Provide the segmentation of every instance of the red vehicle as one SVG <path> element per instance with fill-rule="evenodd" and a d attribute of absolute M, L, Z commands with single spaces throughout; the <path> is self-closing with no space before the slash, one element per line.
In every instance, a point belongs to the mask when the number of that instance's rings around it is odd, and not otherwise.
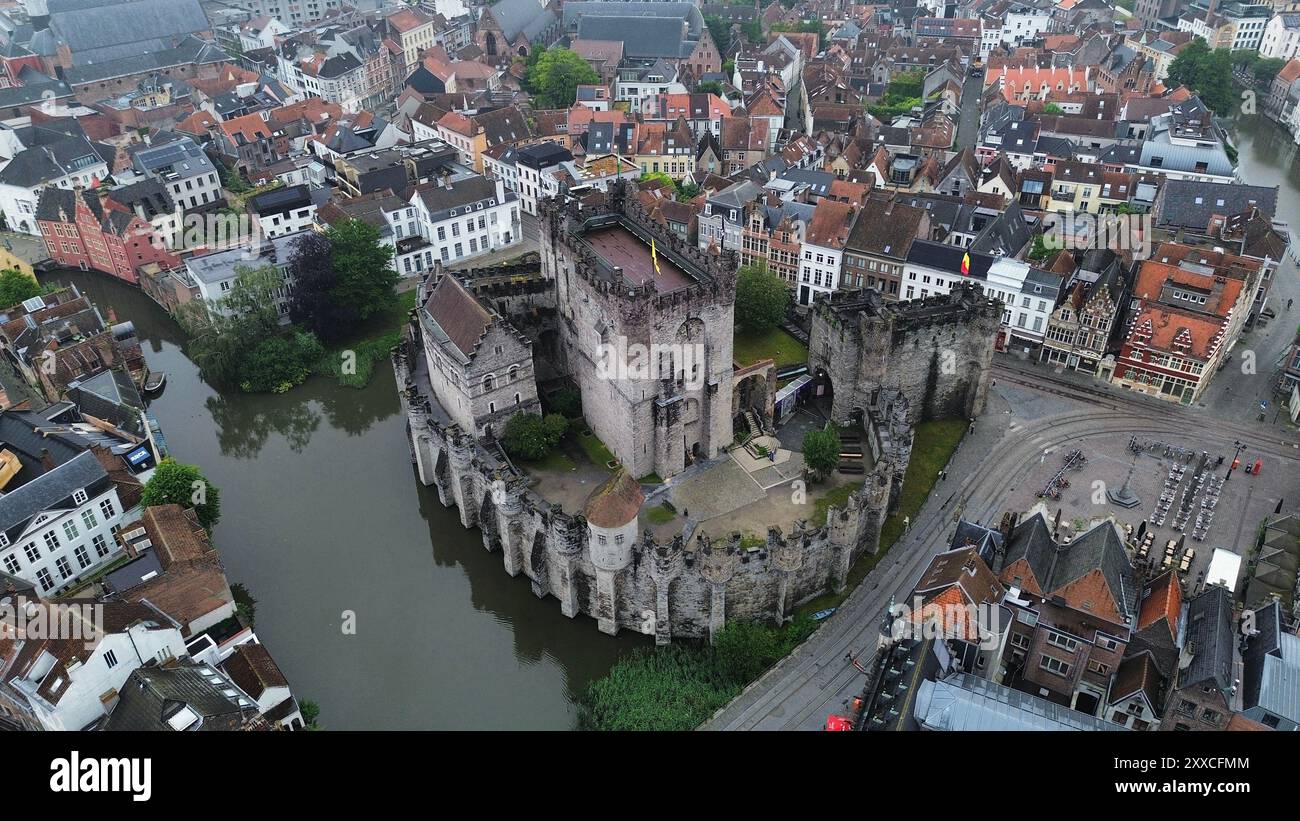
<path fill-rule="evenodd" d="M 851 719 L 838 715 L 832 714 L 828 716 L 824 729 L 827 731 L 850 731 L 853 729 Z"/>

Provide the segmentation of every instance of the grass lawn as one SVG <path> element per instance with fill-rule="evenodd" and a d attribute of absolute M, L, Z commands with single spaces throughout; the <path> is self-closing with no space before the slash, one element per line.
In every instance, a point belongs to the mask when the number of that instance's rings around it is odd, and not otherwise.
<path fill-rule="evenodd" d="M 664 483 L 661 477 L 656 473 L 653 472 L 638 479 L 639 484 L 660 485 Z"/>
<path fill-rule="evenodd" d="M 828 511 L 831 506 L 843 507 L 852 492 L 862 485 L 858 482 L 851 482 L 831 489 L 816 501 L 813 514 L 809 521 L 810 525 L 815 528 L 825 525 Z"/>
<path fill-rule="evenodd" d="M 580 429 L 575 435 L 579 445 L 592 463 L 605 469 L 607 463 L 614 460 L 614 456 L 594 433 L 590 435 L 584 435 Z"/>
<path fill-rule="evenodd" d="M 808 359 L 808 350 L 804 345 L 784 330 L 778 327 L 765 332 L 753 333 L 742 330 L 736 332 L 733 339 L 733 360 L 742 367 L 767 358 L 773 359 L 778 367 L 806 363 Z"/>
<path fill-rule="evenodd" d="M 316 373 L 338 379 L 344 385 L 362 389 L 369 383 L 376 363 L 385 359 L 389 354 L 390 349 L 401 340 L 401 326 L 407 321 L 410 310 L 415 306 L 416 290 L 410 290 L 397 295 L 396 305 L 392 308 L 374 315 L 358 325 L 356 332 L 347 339 L 331 347 L 316 367 Z M 345 363 L 354 364 L 353 372 L 344 373 Z"/>
<path fill-rule="evenodd" d="M 550 472 L 567 472 L 576 470 L 577 466 L 575 462 L 556 447 L 545 457 L 541 459 L 521 462 L 525 469 Z"/>
<path fill-rule="evenodd" d="M 831 593 L 818 597 L 799 608 L 798 613 L 811 613 L 822 609 L 839 606 L 902 536 L 904 518 L 915 519 L 922 506 L 932 491 L 940 471 L 948 461 L 968 429 L 969 423 L 964 420 L 938 420 L 922 423 L 917 426 L 912 453 L 901 491 L 898 511 L 885 519 L 880 538 L 880 548 L 876 554 L 863 554 L 850 569 L 845 589 L 839 593 Z M 851 484 L 831 491 L 824 499 L 819 500 L 815 511 L 821 518 L 810 524 L 824 523 L 826 512 L 830 504 L 842 504 L 849 492 L 844 492 L 837 502 L 832 498 L 843 491 L 850 491 L 857 485 Z"/>
<path fill-rule="evenodd" d="M 644 515 L 647 521 L 654 525 L 662 525 L 671 521 L 676 517 L 676 513 L 662 504 L 648 509 Z"/>

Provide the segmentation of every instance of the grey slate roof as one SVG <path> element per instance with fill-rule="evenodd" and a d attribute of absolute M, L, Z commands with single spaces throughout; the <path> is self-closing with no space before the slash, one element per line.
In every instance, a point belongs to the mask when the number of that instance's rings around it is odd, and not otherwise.
<path fill-rule="evenodd" d="M 1225 693 L 1233 684 L 1232 672 L 1234 635 L 1232 613 L 1233 601 L 1231 592 L 1222 586 L 1212 585 L 1188 604 L 1183 652 L 1192 654 L 1192 660 L 1180 674 L 1178 684 L 1180 688 L 1210 683 Z"/>
<path fill-rule="evenodd" d="M 682 20 L 662 17 L 608 16 L 582 17 L 579 24 L 579 38 L 586 40 L 623 41 L 625 55 L 634 58 L 666 58 L 675 59 L 689 55 L 694 47 L 694 41 L 682 40 Z"/>
<path fill-rule="evenodd" d="M 555 14 L 549 10 L 543 8 L 534 0 L 501 0 L 490 7 L 490 12 L 499 25 L 507 40 L 513 41 L 521 32 L 530 41 L 536 38 L 555 23 Z"/>
<path fill-rule="evenodd" d="M 698 39 L 704 24 L 703 15 L 694 3 L 684 2 L 609 2 L 605 0 L 572 0 L 563 4 L 562 21 L 565 31 L 572 32 L 586 19 L 597 16 L 637 17 L 641 18 L 650 17 L 672 19 L 678 22 L 684 21 L 689 24 L 689 33 L 692 39 Z"/>
<path fill-rule="evenodd" d="M 229 679 L 203 664 L 185 663 L 167 667 L 141 667 L 132 672 L 130 680 L 122 687 L 117 704 L 99 729 L 106 731 L 133 731 L 226 730 L 237 729 L 258 714 L 256 704 L 232 685 Z M 174 727 L 168 721 L 187 708 L 193 713 L 194 725 Z"/>
<path fill-rule="evenodd" d="M 1156 225 L 1180 226 L 1205 230 L 1212 215 L 1227 216 L 1241 214 L 1253 207 L 1258 207 L 1268 218 L 1276 214 L 1278 186 L 1271 187 L 1240 184 L 1198 182 L 1178 179 L 1167 179 L 1159 198 L 1161 203 Z"/>
<path fill-rule="evenodd" d="M 77 65 L 64 69 L 64 80 L 73 85 L 103 81 L 109 79 L 164 69 L 179 65 L 202 65 L 227 61 L 231 58 L 215 44 L 189 35 L 173 48 L 167 44 L 155 49 L 134 52 L 115 59 L 101 60 L 91 64 Z"/>
<path fill-rule="evenodd" d="M 0 172 L 0 183 L 30 188 L 34 188 L 44 183 L 104 162 L 96 146 L 82 133 L 70 135 L 51 129 L 35 127 L 22 137 L 26 150 L 19 152 Z"/>
<path fill-rule="evenodd" d="M 496 188 L 492 182 L 483 177 L 475 176 L 455 182 L 452 186 L 424 185 L 417 190 L 433 220 L 437 220 L 443 214 L 454 208 L 459 208 L 479 202 L 496 198 Z"/>
<path fill-rule="evenodd" d="M 66 43 L 72 50 L 75 65 L 83 65 L 92 62 L 118 59 L 151 50 L 168 48 L 171 38 L 208 30 L 212 27 L 197 0 L 130 0 L 113 4 L 51 13 L 48 32 L 39 32 L 33 38 L 34 51 L 44 54 L 53 54 L 59 43 Z"/>
<path fill-rule="evenodd" d="M 1258 709 L 1300 724 L 1300 637 L 1285 630 L 1278 601 L 1274 600 L 1255 612 L 1257 633 L 1249 639 L 1244 654 L 1243 705 L 1246 710 Z"/>
<path fill-rule="evenodd" d="M 1005 556 L 1004 567 L 1022 559 L 1026 560 L 1039 585 L 1045 589 L 1048 585 L 1056 547 L 1051 535 L 1051 528 L 1041 513 L 1020 522 L 1012 532 Z"/>
<path fill-rule="evenodd" d="M 39 513 L 59 504 L 70 497 L 75 490 L 92 487 L 108 479 L 108 474 L 93 453 L 86 451 L 69 461 L 28 482 L 15 490 L 0 497 L 0 531 L 10 532 L 24 525 Z"/>

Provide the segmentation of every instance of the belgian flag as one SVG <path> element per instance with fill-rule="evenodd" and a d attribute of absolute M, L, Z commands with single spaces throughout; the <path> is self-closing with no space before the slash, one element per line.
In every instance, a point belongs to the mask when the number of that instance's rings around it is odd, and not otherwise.
<path fill-rule="evenodd" d="M 970 272 L 970 256 L 968 252 L 964 254 L 961 262 L 960 273 L 965 276 L 968 276 Z"/>

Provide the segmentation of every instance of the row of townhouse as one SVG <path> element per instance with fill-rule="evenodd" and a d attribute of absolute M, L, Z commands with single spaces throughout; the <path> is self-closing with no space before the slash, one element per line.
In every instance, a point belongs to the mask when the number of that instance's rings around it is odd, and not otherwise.
<path fill-rule="evenodd" d="M 1056 523 L 1042 504 L 1023 515 L 1006 513 L 997 527 L 960 520 L 949 543 L 931 559 L 906 602 L 891 613 L 879 657 L 860 698 L 855 727 L 868 731 L 1053 730 L 1097 731 L 1292 730 L 1300 725 L 1300 708 L 1282 684 L 1300 668 L 1300 640 L 1276 596 L 1244 614 L 1234 601 L 1235 578 L 1187 588 L 1175 568 L 1145 577 L 1131 561 L 1129 536 L 1113 517 L 1072 526 Z M 1279 519 L 1278 529 L 1295 525 Z"/>

